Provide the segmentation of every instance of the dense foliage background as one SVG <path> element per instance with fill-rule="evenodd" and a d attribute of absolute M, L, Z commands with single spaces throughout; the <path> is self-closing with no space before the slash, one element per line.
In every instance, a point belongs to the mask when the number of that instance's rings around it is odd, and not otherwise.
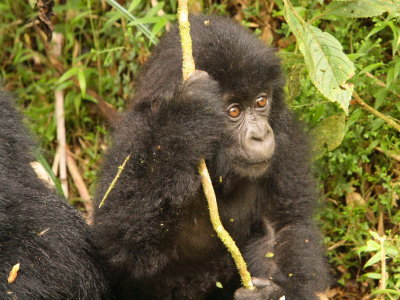
<path fill-rule="evenodd" d="M 193 12 L 203 12 L 229 16 L 248 27 L 266 43 L 279 49 L 287 76 L 287 101 L 315 138 L 315 174 L 320 178 L 321 208 L 318 217 L 325 237 L 324 241 L 332 267 L 332 273 L 336 283 L 326 295 L 331 299 L 398 299 L 400 292 L 400 147 L 399 130 L 388 124 L 387 119 L 398 126 L 400 117 L 400 4 L 398 0 L 291 0 L 218 0 L 189 1 Z M 37 11 L 26 1 L 3 0 L 0 5 L 0 78 L 5 88 L 16 93 L 21 109 L 28 118 L 28 124 L 37 135 L 45 152 L 44 158 L 51 166 L 57 147 L 54 96 L 56 90 L 64 90 L 67 143 L 87 187 L 93 196 L 96 173 L 108 141 L 109 123 L 123 110 L 135 91 L 135 77 L 140 66 L 149 56 L 152 46 L 175 19 L 177 0 L 155 1 L 133 0 L 119 1 L 137 20 L 131 21 L 104 1 L 76 0 L 58 0 L 54 7 L 55 40 L 62 38 L 60 53 L 55 54 L 57 46 L 47 43 L 46 37 L 36 24 Z M 354 97 L 350 102 L 348 115 L 343 110 L 348 104 L 338 104 L 325 98 L 313 78 L 298 35 L 292 23 L 286 23 L 289 12 L 298 20 L 304 20 L 303 27 L 313 25 L 337 40 L 354 66 L 350 82 L 361 99 L 385 116 L 379 116 L 363 109 Z M 69 201 L 84 211 L 83 202 L 73 179 L 69 177 Z M 351 84 L 342 89 L 348 90 L 351 97 Z M 293 11 L 285 11 L 290 3 Z"/>

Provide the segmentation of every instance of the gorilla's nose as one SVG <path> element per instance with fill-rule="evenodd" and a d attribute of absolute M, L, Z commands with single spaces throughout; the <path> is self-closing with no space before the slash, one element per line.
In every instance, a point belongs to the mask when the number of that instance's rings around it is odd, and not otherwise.
<path fill-rule="evenodd" d="M 248 133 L 248 139 L 249 139 L 255 142 L 263 142 L 268 134 L 268 130 L 263 128 L 260 128 L 260 126 L 256 125 L 251 128 L 250 129 Z"/>
<path fill-rule="evenodd" d="M 272 130 L 268 123 L 269 122 L 259 122 L 250 124 L 245 137 L 244 144 L 244 149 L 248 157 L 250 162 L 255 163 L 265 161 L 269 159 L 272 155 L 275 147 L 274 135 Z"/>

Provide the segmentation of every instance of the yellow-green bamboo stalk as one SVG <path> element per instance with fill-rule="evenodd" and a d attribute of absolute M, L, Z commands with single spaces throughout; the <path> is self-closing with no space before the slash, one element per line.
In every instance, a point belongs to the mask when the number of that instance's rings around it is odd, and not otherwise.
<path fill-rule="evenodd" d="M 252 283 L 250 274 L 247 269 L 247 266 L 239 250 L 234 241 L 222 225 L 219 215 L 215 192 L 213 188 L 211 180 L 204 159 L 201 159 L 198 169 L 200 174 L 204 192 L 207 200 L 212 225 L 218 236 L 230 252 L 239 272 L 243 286 L 251 291 L 255 288 Z M 178 10 L 179 30 L 181 38 L 181 43 L 183 58 L 183 65 L 182 69 L 183 75 L 183 79 L 186 80 L 195 70 L 195 65 L 192 53 L 192 43 L 190 35 L 190 26 L 188 16 L 187 0 L 178 0 Z"/>
<path fill-rule="evenodd" d="M 182 68 L 183 76 L 183 80 L 186 80 L 195 70 L 195 65 L 194 60 L 192 54 L 192 41 L 190 35 L 190 24 L 188 18 L 188 10 L 187 1 L 179 0 L 178 3 L 178 15 L 179 29 L 181 40 L 181 44 L 183 59 L 183 64 Z"/>
<path fill-rule="evenodd" d="M 99 209 L 100 208 L 104 205 L 106 199 L 111 191 L 114 187 L 121 174 L 130 158 L 130 153 L 125 159 L 123 163 L 118 167 L 118 171 L 116 175 L 108 188 L 99 205 Z"/>
<path fill-rule="evenodd" d="M 209 174 L 204 159 L 201 159 L 198 169 L 200 174 L 203 187 L 204 193 L 206 197 L 208 204 L 210 219 L 214 229 L 219 237 L 230 253 L 235 263 L 239 273 L 242 283 L 244 287 L 250 290 L 254 289 L 251 279 L 250 273 L 248 272 L 246 263 L 243 258 L 235 242 L 223 226 L 220 219 L 216 197 Z"/>

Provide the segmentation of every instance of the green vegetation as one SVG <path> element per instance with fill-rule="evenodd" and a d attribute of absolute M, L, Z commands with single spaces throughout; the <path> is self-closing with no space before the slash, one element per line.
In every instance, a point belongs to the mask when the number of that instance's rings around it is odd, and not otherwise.
<path fill-rule="evenodd" d="M 329 258 L 339 284 L 327 293 L 331 299 L 359 299 L 367 295 L 383 299 L 398 299 L 400 291 L 400 133 L 398 129 L 400 115 L 400 1 L 396 0 L 269 0 L 190 1 L 192 10 L 231 16 L 252 30 L 266 43 L 279 49 L 287 76 L 287 91 L 289 104 L 306 124 L 315 141 L 315 171 L 320 180 L 321 196 L 321 208 L 318 218 L 323 229 Z M 177 0 L 155 1 L 131 0 L 117 2 L 130 13 L 112 8 L 109 4 L 116 1 L 71 0 L 55 2 L 53 22 L 56 32 L 63 36 L 63 44 L 60 55 L 54 55 L 43 34 L 33 20 L 37 14 L 26 1 L 3 0 L 0 4 L 0 76 L 6 89 L 14 91 L 33 131 L 37 134 L 45 151 L 44 157 L 51 166 L 57 146 L 54 91 L 63 89 L 64 93 L 67 142 L 92 195 L 101 157 L 108 143 L 109 122 L 118 111 L 122 111 L 135 91 L 135 77 L 141 64 L 147 59 L 153 45 L 175 18 Z M 69 178 L 69 199 L 80 208 L 84 207 L 72 179 Z M 385 116 L 378 116 L 363 108 L 359 99 Z M 351 97 L 354 91 L 359 97 Z"/>

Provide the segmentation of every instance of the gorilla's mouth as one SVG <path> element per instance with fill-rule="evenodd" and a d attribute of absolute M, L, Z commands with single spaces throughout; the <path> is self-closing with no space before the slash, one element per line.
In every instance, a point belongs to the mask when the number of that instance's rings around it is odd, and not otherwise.
<path fill-rule="evenodd" d="M 269 165 L 271 161 L 271 158 L 269 158 L 257 161 L 252 160 L 248 159 L 238 158 L 235 161 L 237 162 L 244 167 L 250 167 L 262 165 Z"/>
<path fill-rule="evenodd" d="M 255 161 L 257 162 L 252 161 L 240 160 L 238 159 L 234 161 L 232 165 L 234 172 L 243 177 L 256 178 L 263 176 L 268 170 L 270 165 L 271 159 L 264 160 L 260 161 Z"/>
<path fill-rule="evenodd" d="M 246 164 L 250 166 L 255 166 L 268 164 L 267 165 L 270 163 L 270 159 L 266 159 L 268 160 L 264 160 L 256 162 L 243 162 L 241 163 Z"/>

